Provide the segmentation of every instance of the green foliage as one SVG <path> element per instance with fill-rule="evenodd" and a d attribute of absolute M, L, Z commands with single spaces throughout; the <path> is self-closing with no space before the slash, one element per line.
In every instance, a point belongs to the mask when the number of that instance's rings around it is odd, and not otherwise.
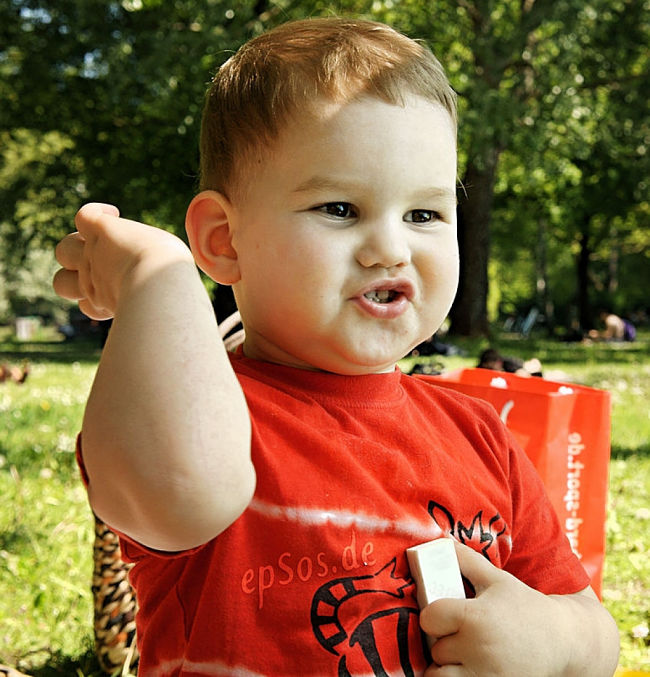
<path fill-rule="evenodd" d="M 0 71 L 5 104 L 0 115 L 0 129 L 13 129 L 16 120 L 36 133 L 58 131 L 78 157 L 76 165 L 67 164 L 63 174 L 84 187 L 76 198 L 114 201 L 127 213 L 138 219 L 146 211 L 157 224 L 181 229 L 186 204 L 193 191 L 196 179 L 198 130 L 204 89 L 216 67 L 245 39 L 261 29 L 262 21 L 251 2 L 239 3 L 235 9 L 227 2 L 215 0 L 200 3 L 178 0 L 174 2 L 83 0 L 11 2 L 0 17 L 4 39 L 0 43 L 9 46 L 0 52 Z M 75 209 L 68 208 L 67 220 L 70 226 Z M 62 174 L 53 168 L 48 174 Z"/>
<path fill-rule="evenodd" d="M 75 153 L 74 140 L 58 131 L 38 131 L 18 126 L 10 131 L 0 131 L 0 204 L 0 279 L 4 282 L 0 287 L 0 321 L 6 321 L 18 315 L 40 313 L 51 316 L 55 309 L 65 307 L 64 303 L 57 299 L 51 288 L 51 278 L 56 268 L 53 253 L 54 243 L 70 229 L 70 218 L 84 196 L 83 173 L 83 160 Z"/>
<path fill-rule="evenodd" d="M 4 278 L 5 283 L 0 288 L 0 322 L 9 323 L 11 319 L 20 316 L 37 316 L 48 321 L 63 325 L 67 320 L 67 314 L 70 304 L 56 296 L 52 288 L 52 278 L 58 267 L 52 249 L 42 249 L 30 248 L 26 253 L 24 263 L 19 267 L 8 267 L 0 260 L 0 279 Z"/>
<path fill-rule="evenodd" d="M 523 231 L 526 245 L 535 252 L 538 268 L 528 267 L 529 280 L 542 273 L 557 308 L 575 305 L 579 302 L 606 305 L 624 313 L 648 305 L 641 289 L 648 283 L 647 250 L 650 243 L 648 231 L 648 111 L 638 95 L 649 86 L 648 52 L 644 48 L 650 33 L 647 3 L 623 2 L 594 2 L 576 7 L 566 3 L 556 3 L 556 20 L 543 23 L 526 49 L 528 70 L 525 82 L 526 111 L 513 131 L 511 147 L 503 156 L 496 188 L 496 206 L 493 224 L 495 255 L 503 260 L 516 251 Z M 534 238 L 540 225 L 547 229 L 546 266 L 539 270 L 541 252 Z M 580 254 L 588 258 L 588 269 L 575 268 Z M 638 286 L 630 282 L 632 269 L 637 275 Z M 558 265 L 563 250 L 572 253 Z M 590 307 L 585 307 L 582 314 L 588 318 Z M 645 273 L 639 264 L 645 258 Z"/>
<path fill-rule="evenodd" d="M 182 233 L 184 209 L 196 187 L 199 125 L 204 89 L 213 72 L 244 40 L 285 19 L 336 13 L 380 19 L 429 44 L 442 60 L 460 97 L 459 172 L 470 200 L 461 199 L 463 260 L 479 259 L 478 271 L 464 275 L 459 316 L 481 310 L 488 282 L 488 253 L 498 264 L 498 295 L 518 305 L 546 302 L 535 291 L 543 279 L 549 303 L 565 314 L 577 303 L 607 304 L 619 310 L 647 307 L 650 205 L 648 199 L 648 116 L 644 92 L 649 88 L 650 7 L 641 0 L 558 0 L 554 2 L 418 0 L 340 0 L 335 6 L 324 0 L 246 0 L 235 5 L 228 0 L 13 0 L 0 4 L 0 254 L 9 283 L 14 270 L 28 262 L 27 250 L 51 248 L 52 242 L 73 227 L 73 216 L 79 204 L 90 199 L 117 203 L 125 214 Z M 7 308 L 24 303 L 11 294 Z M 577 270 L 581 253 L 586 264 Z"/>
<path fill-rule="evenodd" d="M 56 130 L 43 132 L 19 127 L 7 132 L 0 132 L 0 173 L 2 220 L 3 232 L 14 237 L 5 237 L 4 256 L 12 258 L 19 265 L 30 246 L 51 244 L 68 231 L 70 212 L 84 196 L 85 189 L 77 177 L 83 176 L 83 162 L 75 152 L 73 140 Z M 15 223 L 20 223 L 20 229 L 12 228 Z"/>

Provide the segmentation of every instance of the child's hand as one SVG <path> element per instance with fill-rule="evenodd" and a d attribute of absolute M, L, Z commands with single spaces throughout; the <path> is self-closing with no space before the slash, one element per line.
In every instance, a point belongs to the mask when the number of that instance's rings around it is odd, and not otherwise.
<path fill-rule="evenodd" d="M 567 612 L 559 596 L 547 596 L 529 587 L 510 574 L 495 567 L 484 557 L 467 546 L 456 543 L 456 549 L 462 574 L 474 585 L 477 596 L 473 599 L 441 599 L 422 609 L 420 620 L 423 631 L 436 640 L 431 652 L 434 663 L 424 674 L 428 677 L 438 676 L 457 677 L 474 675 L 508 677 L 521 677 L 529 675 L 540 677 L 573 674 L 568 672 L 570 644 L 577 637 L 567 621 Z"/>
<path fill-rule="evenodd" d="M 75 216 L 77 231 L 62 239 L 56 247 L 56 257 L 62 268 L 55 276 L 53 284 L 56 292 L 64 298 L 79 301 L 79 308 L 88 316 L 96 320 L 107 319 L 113 316 L 125 281 L 136 266 L 147 259 L 157 267 L 167 261 L 183 259 L 192 260 L 189 250 L 182 241 L 166 231 L 136 222 L 120 218 L 118 209 L 110 204 L 90 203 L 82 207 Z"/>

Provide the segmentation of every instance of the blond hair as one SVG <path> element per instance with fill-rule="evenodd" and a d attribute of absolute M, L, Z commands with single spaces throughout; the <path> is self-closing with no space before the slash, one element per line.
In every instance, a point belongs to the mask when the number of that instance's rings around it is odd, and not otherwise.
<path fill-rule="evenodd" d="M 253 153 L 260 153 L 274 141 L 292 116 L 309 113 L 321 98 L 334 102 L 345 102 L 364 96 L 372 96 L 391 104 L 403 105 L 405 96 L 411 94 L 441 105 L 449 112 L 454 129 L 456 125 L 456 98 L 440 63 L 428 48 L 381 23 L 345 18 L 322 18 L 288 22 L 249 41 L 221 66 L 208 89 L 203 113 L 201 133 L 201 189 L 213 189 L 228 195 L 242 180 Z"/>

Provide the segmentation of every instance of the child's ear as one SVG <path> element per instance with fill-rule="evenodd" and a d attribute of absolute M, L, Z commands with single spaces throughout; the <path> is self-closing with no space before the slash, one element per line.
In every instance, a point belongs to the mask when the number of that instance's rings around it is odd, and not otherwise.
<path fill-rule="evenodd" d="M 221 284 L 231 285 L 240 280 L 238 257 L 232 246 L 232 236 L 230 224 L 231 204 L 225 196 L 215 191 L 207 190 L 195 195 L 187 210 L 185 224 L 191 250 L 198 266 L 210 277 Z"/>

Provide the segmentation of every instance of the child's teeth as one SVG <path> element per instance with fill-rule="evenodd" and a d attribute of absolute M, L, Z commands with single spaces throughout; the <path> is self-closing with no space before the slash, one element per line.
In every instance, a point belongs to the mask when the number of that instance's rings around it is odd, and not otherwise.
<path fill-rule="evenodd" d="M 366 298 L 374 302 L 385 303 L 391 300 L 393 296 L 393 292 L 390 290 L 381 290 L 379 291 L 375 291 L 369 292 L 365 294 Z"/>

